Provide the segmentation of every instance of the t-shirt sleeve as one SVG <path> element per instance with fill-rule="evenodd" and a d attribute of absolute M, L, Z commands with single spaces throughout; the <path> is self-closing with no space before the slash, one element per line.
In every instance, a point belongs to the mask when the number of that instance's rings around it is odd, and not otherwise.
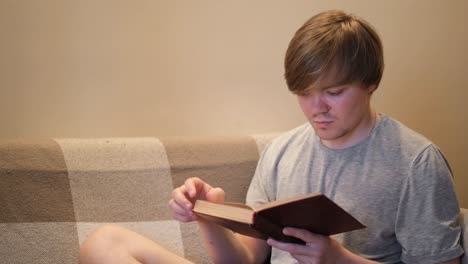
<path fill-rule="evenodd" d="M 459 221 L 460 211 L 453 185 L 451 172 L 447 163 L 437 147 L 429 144 L 412 163 L 411 173 L 404 184 L 398 210 L 395 229 L 397 238 L 402 247 L 402 260 L 406 263 L 436 263 L 446 261 L 457 257 L 463 254 L 463 250 L 460 244 L 461 229 Z"/>
<path fill-rule="evenodd" d="M 275 162 L 272 160 L 272 156 L 271 143 L 265 147 L 265 148 L 259 160 L 253 177 L 248 190 L 246 197 L 246 204 L 252 207 L 266 203 L 275 200 L 274 194 L 276 193 L 274 189 L 274 183 L 273 185 L 275 171 L 274 167 Z"/>

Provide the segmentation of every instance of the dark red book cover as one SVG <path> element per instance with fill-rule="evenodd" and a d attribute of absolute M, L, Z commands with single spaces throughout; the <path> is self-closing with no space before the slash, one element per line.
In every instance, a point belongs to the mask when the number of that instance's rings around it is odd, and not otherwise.
<path fill-rule="evenodd" d="M 310 194 L 306 195 L 275 201 L 253 208 L 247 206 L 242 204 L 230 203 L 212 203 L 204 201 L 197 201 L 194 210 L 199 216 L 209 221 L 215 222 L 236 232 L 245 235 L 263 239 L 270 237 L 284 242 L 301 243 L 305 242 L 296 238 L 283 235 L 282 230 L 285 227 L 294 227 L 308 230 L 311 232 L 327 236 L 359 229 L 366 227 L 339 206 L 322 194 Z"/>

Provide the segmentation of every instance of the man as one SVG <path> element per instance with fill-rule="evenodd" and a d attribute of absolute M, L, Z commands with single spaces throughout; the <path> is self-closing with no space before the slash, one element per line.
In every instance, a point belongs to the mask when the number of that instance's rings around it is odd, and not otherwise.
<path fill-rule="evenodd" d="M 290 91 L 297 95 L 299 104 L 309 122 L 275 139 L 263 152 L 247 195 L 247 203 L 255 205 L 278 199 L 319 191 L 339 204 L 367 226 L 367 228 L 331 237 L 322 236 L 304 230 L 287 227 L 283 230 L 285 234 L 305 240 L 306 245 L 284 243 L 270 239 L 265 241 L 236 234 L 224 228 L 197 218 L 191 211 L 195 200 L 224 201 L 224 190 L 213 187 L 197 178 L 186 179 L 185 184 L 174 190 L 169 205 L 175 219 L 184 222 L 197 220 L 211 257 L 215 263 L 262 263 L 271 255 L 271 263 L 458 263 L 463 251 L 460 244 L 459 208 L 453 188 L 450 170 L 438 148 L 425 138 L 389 117 L 378 113 L 370 107 L 370 99 L 380 82 L 384 67 L 382 45 L 374 29 L 364 19 L 339 11 L 327 11 L 314 16 L 297 31 L 288 48 L 285 60 L 285 77 Z M 83 263 L 184 263 L 188 261 L 129 231 L 116 227 L 104 227 L 93 234 L 82 246 L 81 259 Z"/>

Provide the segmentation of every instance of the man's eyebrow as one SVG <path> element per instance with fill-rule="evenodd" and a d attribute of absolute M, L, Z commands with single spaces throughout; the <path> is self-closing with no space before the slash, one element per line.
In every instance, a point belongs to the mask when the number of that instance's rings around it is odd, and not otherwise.
<path fill-rule="evenodd" d="M 348 84 L 344 83 L 334 83 L 336 84 L 332 84 L 321 86 L 322 87 L 317 87 L 317 89 L 324 90 L 332 88 L 337 88 L 342 86 L 346 86 Z"/>

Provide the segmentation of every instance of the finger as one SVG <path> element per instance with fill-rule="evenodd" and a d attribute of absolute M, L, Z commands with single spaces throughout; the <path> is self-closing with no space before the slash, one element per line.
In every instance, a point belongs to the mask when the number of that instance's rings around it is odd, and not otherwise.
<path fill-rule="evenodd" d="M 173 217 L 174 219 L 179 221 L 182 222 L 189 222 L 194 221 L 196 220 L 196 216 L 194 215 L 188 216 L 190 215 L 181 214 L 183 215 L 179 214 L 174 214 Z"/>
<path fill-rule="evenodd" d="M 311 245 L 323 242 L 325 236 L 313 233 L 303 229 L 288 227 L 287 227 L 283 229 L 283 234 L 294 237 L 298 238 L 304 241 L 308 244 Z"/>
<path fill-rule="evenodd" d="M 187 189 L 187 194 L 188 192 L 189 197 L 194 198 L 196 196 L 197 192 L 197 190 L 195 184 L 195 178 L 188 178 L 184 183 L 185 188 Z"/>
<path fill-rule="evenodd" d="M 171 199 L 168 204 L 168 206 L 173 214 L 186 215 L 193 215 L 192 211 L 187 209 L 179 204 L 173 199 Z"/>
<path fill-rule="evenodd" d="M 206 195 L 206 199 L 209 201 L 216 202 L 224 202 L 225 193 L 223 189 L 218 187 L 214 188 L 212 188 L 208 191 Z"/>
<path fill-rule="evenodd" d="M 193 206 L 192 201 L 187 198 L 188 194 L 185 185 L 182 185 L 181 187 L 174 189 L 171 196 L 172 196 L 172 198 L 175 202 L 176 203 L 182 207 L 188 210 L 191 210 Z"/>
<path fill-rule="evenodd" d="M 188 210 L 187 210 L 179 205 L 172 199 L 171 199 L 168 204 L 168 206 L 171 210 L 171 211 L 173 218 L 179 221 L 183 222 L 187 222 L 196 220 L 196 216 L 192 211 Z"/>
<path fill-rule="evenodd" d="M 267 239 L 267 244 L 273 247 L 289 253 L 293 255 L 303 255 L 308 253 L 310 254 L 309 249 L 305 246 L 297 244 L 281 242 L 271 238 Z"/>
<path fill-rule="evenodd" d="M 205 195 L 212 187 L 197 177 L 193 177 L 187 179 L 184 184 L 186 187 L 190 198 L 194 198 L 200 193 L 202 193 L 202 195 Z"/>

